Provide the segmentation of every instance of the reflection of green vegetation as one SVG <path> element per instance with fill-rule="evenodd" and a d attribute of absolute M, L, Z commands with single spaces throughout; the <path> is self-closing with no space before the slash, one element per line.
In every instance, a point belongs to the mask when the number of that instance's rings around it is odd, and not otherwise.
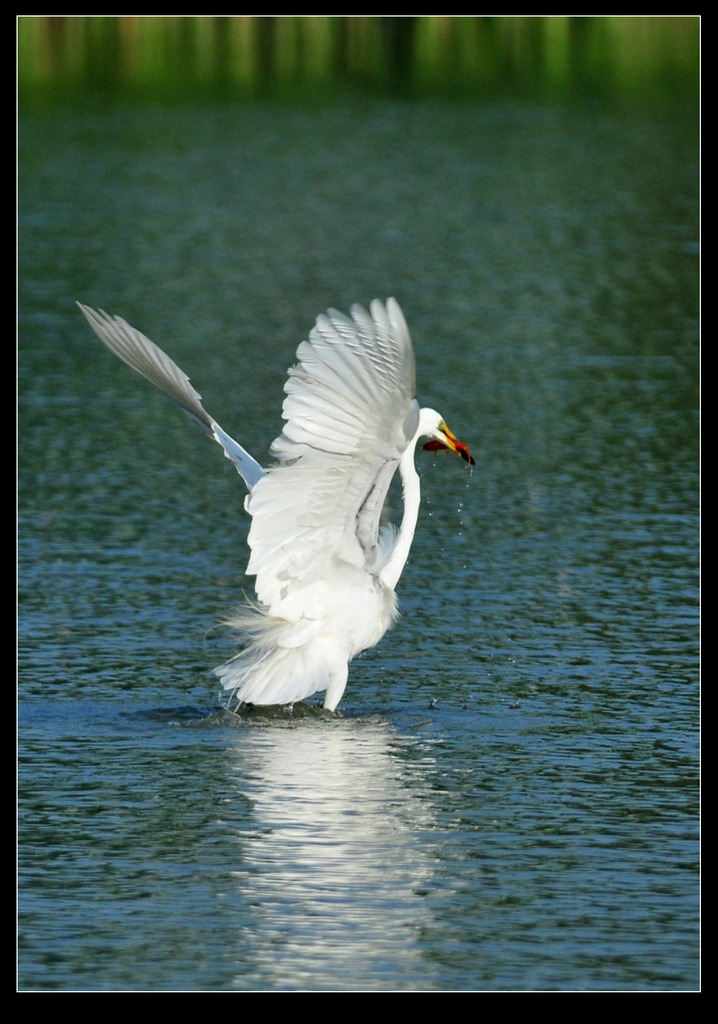
<path fill-rule="evenodd" d="M 71 17 L 21 16 L 18 20 L 18 70 L 20 96 L 63 96 L 102 92 L 114 95 L 156 98 L 176 96 L 261 96 L 269 93 L 302 94 L 357 87 L 398 94 L 484 96 L 507 91 L 532 95 L 588 93 L 611 96 L 697 89 L 700 20 L 696 17 L 378 17 L 298 16 L 276 17 L 183 17 L 175 16 Z"/>

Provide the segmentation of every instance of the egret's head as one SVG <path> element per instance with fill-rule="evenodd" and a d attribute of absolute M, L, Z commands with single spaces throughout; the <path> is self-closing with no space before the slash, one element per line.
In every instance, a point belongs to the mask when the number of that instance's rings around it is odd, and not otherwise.
<path fill-rule="evenodd" d="M 432 439 L 423 445 L 423 449 L 435 453 L 440 450 L 447 449 L 456 453 L 470 465 L 476 464 L 466 444 L 458 441 L 443 419 L 432 410 L 422 410 L 422 414 L 427 413 L 432 415 L 426 417 L 426 435 Z"/>

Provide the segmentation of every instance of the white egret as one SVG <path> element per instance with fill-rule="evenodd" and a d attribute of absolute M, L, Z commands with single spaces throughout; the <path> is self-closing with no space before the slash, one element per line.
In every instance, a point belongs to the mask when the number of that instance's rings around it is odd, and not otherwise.
<path fill-rule="evenodd" d="M 395 589 L 409 554 L 419 513 L 420 481 L 413 462 L 417 441 L 428 436 L 427 450 L 449 449 L 474 465 L 467 446 L 458 441 L 436 410 L 420 408 L 415 396 L 415 362 L 410 335 L 399 304 L 391 297 L 385 305 L 373 300 L 369 313 L 355 304 L 350 318 L 332 309 L 319 316 L 307 340 L 301 343 L 284 389 L 283 431 L 270 448 L 275 462 L 266 470 L 205 411 L 187 376 L 161 349 L 121 318 L 78 304 L 94 331 L 112 352 L 179 404 L 187 415 L 221 445 L 248 487 L 245 507 L 252 519 L 248 540 L 251 554 L 246 574 L 254 575 L 257 599 L 226 621 L 241 634 L 245 644 L 237 655 L 214 670 L 232 702 L 260 705 L 288 704 L 325 690 L 324 708 L 334 711 L 344 693 L 351 659 L 377 643 L 398 616 Z M 397 467 L 402 480 L 404 508 L 400 528 L 379 524 L 385 497 Z"/>

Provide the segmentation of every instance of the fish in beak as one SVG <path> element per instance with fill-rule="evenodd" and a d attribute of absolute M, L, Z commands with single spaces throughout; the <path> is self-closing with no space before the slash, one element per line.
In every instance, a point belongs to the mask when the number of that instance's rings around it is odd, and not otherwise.
<path fill-rule="evenodd" d="M 467 445 L 459 441 L 448 427 L 443 420 L 439 425 L 436 438 L 429 441 L 422 446 L 424 450 L 435 452 L 447 449 L 456 453 L 471 466 L 475 465 L 475 461 L 471 455 Z"/>

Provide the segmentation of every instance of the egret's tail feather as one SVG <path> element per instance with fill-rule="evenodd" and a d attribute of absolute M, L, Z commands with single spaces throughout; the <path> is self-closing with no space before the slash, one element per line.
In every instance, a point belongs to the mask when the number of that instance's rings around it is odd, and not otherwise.
<path fill-rule="evenodd" d="M 328 691 L 324 706 L 328 707 L 341 678 L 346 682 L 347 657 L 334 649 L 331 639 L 319 634 L 318 623 L 292 623 L 270 616 L 259 606 L 249 605 L 225 621 L 225 625 L 239 633 L 244 641 L 244 648 L 230 660 L 214 669 L 225 690 L 231 691 L 227 706 L 248 703 L 262 705 L 283 705 L 303 700 L 317 692 Z"/>

